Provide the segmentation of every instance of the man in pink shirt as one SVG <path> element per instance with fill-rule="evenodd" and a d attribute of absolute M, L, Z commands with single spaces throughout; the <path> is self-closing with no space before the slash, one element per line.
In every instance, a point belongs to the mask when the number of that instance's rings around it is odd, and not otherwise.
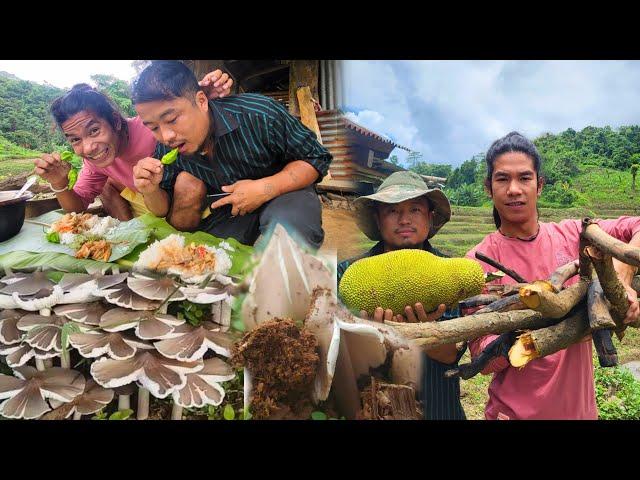
<path fill-rule="evenodd" d="M 96 197 L 101 196 L 103 205 L 108 214 L 121 220 L 131 220 L 136 204 L 132 201 L 137 193 L 133 180 L 133 168 L 140 159 L 151 156 L 156 146 L 155 137 L 139 118 L 125 119 L 114 103 L 106 96 L 86 84 L 78 84 L 73 87 L 70 92 L 54 101 L 51 107 L 51 112 L 57 124 L 77 155 L 83 157 L 83 166 L 77 181 L 70 191 L 67 187 L 68 181 L 67 176 L 71 167 L 69 163 L 62 161 L 59 153 L 47 154 L 34 161 L 36 173 L 49 183 L 64 211 L 83 212 Z M 206 75 L 200 83 L 210 99 L 228 95 L 233 82 L 228 75 L 217 70 Z M 190 185 L 186 182 L 178 187 L 187 196 L 190 191 Z M 130 204 L 120 195 L 126 189 L 130 194 Z"/>
<path fill-rule="evenodd" d="M 492 144 L 486 156 L 488 171 L 485 186 L 494 203 L 494 215 L 497 231 L 489 235 L 466 255 L 473 259 L 477 250 L 516 271 L 528 281 L 547 279 L 556 268 L 578 258 L 579 235 L 582 224 L 577 220 L 565 220 L 559 223 L 539 223 L 536 202 L 542 191 L 543 180 L 540 176 L 541 158 L 532 142 L 515 131 Z M 485 410 L 486 419 L 598 419 L 595 399 L 591 341 L 588 337 L 581 342 L 548 356 L 532 360 L 523 369 L 513 368 L 505 357 L 498 357 L 489 362 L 482 373 L 494 375 L 489 388 L 489 400 Z M 634 246 L 640 246 L 640 217 L 621 217 L 616 220 L 599 221 L 600 226 L 611 235 Z M 637 294 L 631 287 L 631 281 L 636 272 L 636 268 L 614 260 L 615 268 L 628 293 L 629 305 L 625 323 L 633 323 L 640 315 Z M 497 335 L 486 335 L 468 343 L 474 359 Z M 504 277 L 496 283 L 516 283 L 510 277 Z M 495 270 L 481 261 L 486 272 Z M 568 285 L 578 280 L 577 276 L 567 281 Z"/>

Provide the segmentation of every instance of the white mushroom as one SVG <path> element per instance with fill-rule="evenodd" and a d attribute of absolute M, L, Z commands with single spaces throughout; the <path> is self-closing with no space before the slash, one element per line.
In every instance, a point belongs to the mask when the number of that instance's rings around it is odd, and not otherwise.
<path fill-rule="evenodd" d="M 314 288 L 320 287 L 336 291 L 336 278 L 319 259 L 305 252 L 294 242 L 281 225 L 277 225 L 269 242 L 261 256 L 259 263 L 250 274 L 249 292 L 242 305 L 242 318 L 248 330 L 255 328 L 259 323 L 275 318 L 286 318 L 301 319 L 305 317 L 309 307 L 309 300 Z"/>
<path fill-rule="evenodd" d="M 18 378 L 6 375 L 0 375 L 0 399 L 6 399 L 0 406 L 0 415 L 9 418 L 17 418 L 34 419 L 51 410 L 45 399 L 51 398 L 64 403 L 69 402 L 82 393 L 84 389 L 84 377 L 77 371 L 55 367 L 40 372 L 33 367 L 25 366 L 14 369 L 15 374 Z M 79 376 L 83 381 L 77 380 Z"/>
<path fill-rule="evenodd" d="M 44 271 L 36 271 L 31 274 L 25 275 L 17 280 L 4 287 L 0 291 L 0 293 L 9 294 L 17 293 L 22 296 L 33 295 L 44 289 L 51 290 L 55 285 L 55 283 L 49 279 Z M 3 282 L 7 284 L 7 277 L 3 278 Z"/>
<path fill-rule="evenodd" d="M 14 299 L 12 295 L 0 294 L 0 309 L 4 310 L 7 309 L 14 309 L 18 308 L 18 306 Z"/>
<path fill-rule="evenodd" d="M 56 285 L 51 289 L 45 287 L 34 294 L 23 296 L 17 292 L 13 292 L 12 295 L 14 301 L 18 308 L 29 311 L 39 311 L 44 314 L 48 313 L 52 307 L 60 302 L 63 298 L 64 294 L 61 288 Z"/>
<path fill-rule="evenodd" d="M 215 324 L 211 322 L 202 322 L 201 326 L 193 327 L 191 325 L 187 332 L 177 335 L 173 335 L 169 338 L 154 343 L 156 350 L 166 357 L 183 361 L 194 361 L 202 358 L 208 349 L 210 349 L 219 354 L 228 357 L 233 343 L 233 339 L 228 334 L 221 332 L 219 327 Z"/>

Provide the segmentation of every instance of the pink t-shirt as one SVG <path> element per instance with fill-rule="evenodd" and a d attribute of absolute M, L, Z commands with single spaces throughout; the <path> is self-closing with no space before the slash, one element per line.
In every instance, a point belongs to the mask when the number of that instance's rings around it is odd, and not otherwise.
<path fill-rule="evenodd" d="M 491 360 L 482 374 L 494 373 L 489 389 L 489 399 L 485 411 L 486 419 L 597 419 L 593 374 L 592 349 L 591 342 L 581 342 L 548 356 L 532 360 L 522 369 L 511 367 L 507 359 L 502 357 Z M 519 273 L 528 281 L 547 279 L 556 268 L 578 258 L 581 222 L 577 220 L 565 220 L 558 223 L 541 223 L 538 236 L 531 242 L 506 237 L 498 232 L 488 234 L 482 242 L 467 253 L 467 257 L 475 259 L 475 252 L 480 251 Z M 635 233 L 640 232 L 640 217 L 621 217 L 616 220 L 599 221 L 599 225 L 611 235 L 625 242 L 629 242 Z M 498 335 L 486 335 L 468 343 L 472 357 L 477 356 Z M 512 278 L 505 276 L 494 283 L 517 283 Z M 483 262 L 480 262 L 485 272 L 496 270 Z M 576 275 L 564 285 L 569 285 L 579 280 Z"/>
<path fill-rule="evenodd" d="M 156 145 L 156 141 L 151 131 L 145 127 L 139 117 L 127 120 L 129 132 L 129 142 L 124 152 L 114 160 L 112 164 L 104 168 L 97 167 L 87 160 L 83 158 L 83 167 L 73 190 L 81 199 L 85 209 L 100 195 L 106 182 L 110 178 L 136 192 L 133 180 L 133 167 L 140 160 L 153 154 Z"/>

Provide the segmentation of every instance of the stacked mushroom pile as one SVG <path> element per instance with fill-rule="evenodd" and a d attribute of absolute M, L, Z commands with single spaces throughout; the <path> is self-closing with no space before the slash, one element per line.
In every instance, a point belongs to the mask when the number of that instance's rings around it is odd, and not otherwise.
<path fill-rule="evenodd" d="M 229 332 L 232 296 L 236 287 L 230 280 L 220 277 L 201 286 L 184 285 L 179 279 L 139 274 L 64 274 L 56 285 L 44 272 L 9 274 L 0 280 L 0 354 L 16 376 L 0 375 L 0 399 L 6 399 L 0 406 L 0 415 L 12 418 L 37 418 L 54 408 L 76 418 L 93 413 L 105 407 L 118 395 L 118 409 L 129 408 L 129 396 L 138 388 L 138 420 L 149 416 L 149 393 L 158 398 L 172 396 L 174 404 L 172 418 L 181 418 L 182 408 L 221 404 L 225 393 L 219 383 L 235 377 L 231 367 L 215 355 L 229 356 L 233 340 Z M 197 322 L 187 322 L 180 313 L 180 308 L 171 308 L 178 316 L 168 314 L 170 303 L 186 301 L 199 304 L 205 313 Z M 79 361 L 75 367 L 86 364 L 83 369 L 71 369 L 72 354 Z M 60 357 L 60 367 L 53 367 L 53 358 Z M 33 359 L 36 368 L 26 365 Z"/>

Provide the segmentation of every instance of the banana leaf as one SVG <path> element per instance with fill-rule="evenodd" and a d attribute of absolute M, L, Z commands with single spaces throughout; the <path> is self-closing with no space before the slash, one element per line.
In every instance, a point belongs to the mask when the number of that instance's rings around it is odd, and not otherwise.
<path fill-rule="evenodd" d="M 3 270 L 9 268 L 13 270 L 34 270 L 41 267 L 45 270 L 58 270 L 63 272 L 78 273 L 93 273 L 98 272 L 105 273 L 110 269 L 117 266 L 115 264 L 85 259 L 77 259 L 74 257 L 63 253 L 51 252 L 38 253 L 23 251 L 15 251 L 0 255 L 0 266 Z M 0 269 L 0 275 L 3 273 Z"/>
<path fill-rule="evenodd" d="M 13 251 L 26 251 L 36 253 L 47 253 L 51 252 L 62 253 L 74 256 L 76 251 L 68 245 L 64 245 L 47 241 L 44 231 L 49 228 L 41 224 L 50 225 L 63 216 L 60 211 L 51 211 L 25 222 L 20 232 L 14 237 L 5 242 L 0 243 L 0 255 Z M 109 233 L 104 238 L 112 244 L 112 251 L 108 262 L 113 262 L 127 255 L 139 245 L 148 242 L 149 230 L 136 219 L 126 222 L 122 222 Z M 30 222 L 37 222 L 40 224 L 29 223 Z"/>
<path fill-rule="evenodd" d="M 215 247 L 219 247 L 220 243 L 224 241 L 235 250 L 233 251 L 227 251 L 233 263 L 228 275 L 239 277 L 243 276 L 252 267 L 252 255 L 254 251 L 253 247 L 245 245 L 232 238 L 222 239 L 201 231 L 193 232 L 181 232 L 175 229 L 162 218 L 156 217 L 150 214 L 145 214 L 136 219 L 143 224 L 145 228 L 149 229 L 152 237 L 157 240 L 161 240 L 172 234 L 179 234 L 184 237 L 187 243 L 193 242 L 197 244 L 202 244 Z M 140 254 L 146 247 L 138 246 L 129 254 L 116 263 L 124 267 L 130 267 L 138 258 Z"/>

